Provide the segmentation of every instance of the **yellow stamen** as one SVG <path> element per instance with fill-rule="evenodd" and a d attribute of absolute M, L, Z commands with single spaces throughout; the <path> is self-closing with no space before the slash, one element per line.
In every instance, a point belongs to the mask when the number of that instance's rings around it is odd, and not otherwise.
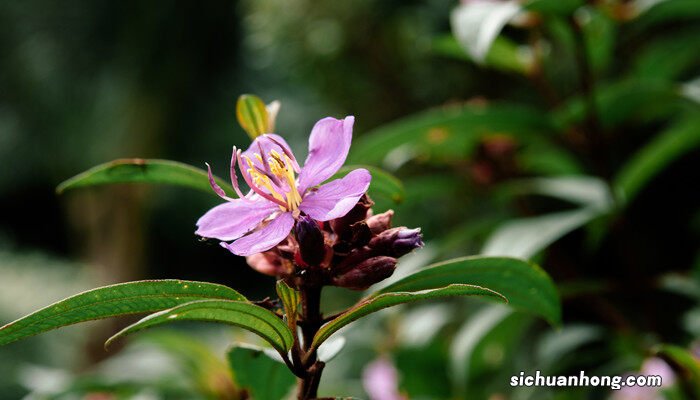
<path fill-rule="evenodd" d="M 255 185 L 261 186 L 268 190 L 272 196 L 286 204 L 286 211 L 293 211 L 297 210 L 302 198 L 296 185 L 295 174 L 292 161 L 287 155 L 282 155 L 274 150 L 270 150 L 268 160 L 269 172 L 287 184 L 289 191 L 281 193 L 274 188 L 270 178 L 255 168 L 253 162 L 249 157 L 243 156 L 249 167 L 247 171 L 252 178 Z M 257 160 L 264 164 L 262 155 L 255 153 L 254 156 Z"/>

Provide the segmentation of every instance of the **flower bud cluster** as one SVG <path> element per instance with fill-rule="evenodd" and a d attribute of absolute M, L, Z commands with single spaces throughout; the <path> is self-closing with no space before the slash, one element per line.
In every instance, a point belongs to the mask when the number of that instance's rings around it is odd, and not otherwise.
<path fill-rule="evenodd" d="M 420 229 L 411 229 L 404 227 L 392 227 L 392 220 L 394 212 L 390 210 L 380 214 L 373 215 L 371 208 L 373 203 L 365 194 L 353 209 L 343 217 L 322 223 L 303 215 L 298 217 L 293 233 L 278 246 L 266 252 L 253 255 L 247 258 L 249 265 L 260 272 L 283 279 L 291 285 L 298 287 L 306 285 L 331 285 L 357 290 L 363 290 L 374 284 L 391 276 L 396 268 L 397 259 L 423 245 Z"/>

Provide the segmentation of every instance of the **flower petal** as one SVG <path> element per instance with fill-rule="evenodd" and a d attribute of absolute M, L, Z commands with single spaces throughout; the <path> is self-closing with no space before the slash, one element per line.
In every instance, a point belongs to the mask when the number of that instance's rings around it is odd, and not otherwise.
<path fill-rule="evenodd" d="M 276 134 L 269 133 L 258 136 L 242 154 L 245 157 L 250 158 L 259 169 L 263 170 L 265 169 L 263 164 L 253 155 L 261 153 L 261 149 L 267 155 L 271 150 L 275 150 L 280 154 L 285 153 L 292 154 L 290 147 L 282 137 Z M 242 171 L 242 173 L 247 173 L 246 171 Z"/>
<path fill-rule="evenodd" d="M 341 217 L 348 213 L 357 203 L 360 197 L 366 192 L 369 187 L 371 179 L 370 173 L 365 169 L 356 169 L 347 174 L 345 177 L 330 182 L 321 186 L 316 190 L 308 192 L 304 197 L 299 207 L 301 210 L 314 219 L 320 221 L 325 221 Z"/>
<path fill-rule="evenodd" d="M 221 245 L 237 255 L 244 256 L 248 256 L 257 253 L 263 252 L 270 249 L 285 239 L 289 234 L 294 224 L 294 219 L 291 213 L 287 212 L 281 214 L 264 226 L 246 236 L 239 239 L 230 244 L 222 242 Z"/>
<path fill-rule="evenodd" d="M 238 199 L 234 199 L 229 202 L 214 207 L 198 220 L 196 224 L 198 228 L 195 233 L 200 236 L 207 238 L 213 238 L 225 241 L 237 239 L 252 230 L 277 209 L 277 205 L 266 200 L 259 198 L 261 200 L 255 201 Z"/>
<path fill-rule="evenodd" d="M 299 176 L 299 185 L 301 193 L 308 188 L 318 185 L 334 175 L 343 164 L 348 154 L 352 138 L 352 130 L 354 122 L 354 116 L 349 116 L 342 120 L 328 117 L 317 122 L 313 128 L 309 140 L 309 153 Z"/>

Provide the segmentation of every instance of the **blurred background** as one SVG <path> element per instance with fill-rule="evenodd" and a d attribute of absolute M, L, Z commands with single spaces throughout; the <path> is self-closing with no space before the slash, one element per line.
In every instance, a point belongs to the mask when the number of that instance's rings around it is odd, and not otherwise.
<path fill-rule="evenodd" d="M 0 285 L 0 324 L 61 298 L 98 285 L 147 278 L 180 278 L 224 283 L 255 299 L 273 295 L 274 279 L 254 273 L 242 259 L 193 236 L 195 220 L 218 201 L 214 196 L 166 186 L 113 185 L 55 194 L 58 183 L 97 164 L 124 157 L 172 159 L 201 167 L 208 161 L 224 177 L 232 145 L 246 147 L 250 140 L 236 122 L 235 101 L 242 92 L 282 102 L 276 129 L 303 159 L 309 130 L 320 117 L 356 115 L 355 138 L 349 162 L 383 167 L 401 179 L 406 192 L 400 203 L 378 202 L 378 208 L 395 208 L 397 225 L 422 226 L 427 246 L 400 265 L 405 271 L 447 258 L 482 253 L 535 259 L 555 280 L 562 296 L 565 325 L 558 331 L 529 316 L 500 307 L 461 300 L 385 312 L 347 332 L 348 345 L 326 371 L 321 391 L 381 400 L 432 399 L 658 398 L 689 399 L 700 381 L 688 378 L 678 362 L 657 355 L 659 346 L 675 346 L 696 376 L 700 322 L 700 190 L 700 15 L 700 3 L 695 0 L 376 1 L 261 0 L 192 2 L 88 1 L 58 2 L 0 0 Z M 102 341 L 126 321 L 76 326 L 0 348 L 0 399 L 233 398 L 224 360 L 226 344 L 242 333 L 202 326 L 136 338 L 122 350 L 103 351 Z M 623 374 L 655 367 L 672 376 L 669 387 L 640 394 L 604 389 L 510 388 L 509 377 L 523 371 Z M 372 375 L 392 383 L 392 369 L 397 369 L 395 398 L 372 395 Z M 360 294 L 334 289 L 327 292 L 329 308 L 350 304 Z"/>

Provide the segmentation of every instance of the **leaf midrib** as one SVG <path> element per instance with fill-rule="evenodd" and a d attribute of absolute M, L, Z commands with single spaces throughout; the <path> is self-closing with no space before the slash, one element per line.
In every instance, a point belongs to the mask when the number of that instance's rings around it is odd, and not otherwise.
<path fill-rule="evenodd" d="M 170 295 L 157 294 L 141 295 L 136 295 L 124 298 L 112 299 L 90 303 L 75 307 L 32 321 L 28 324 L 22 326 L 20 323 L 18 330 L 10 330 L 10 335 L 19 333 L 36 325 L 41 322 L 60 317 L 70 312 L 78 311 L 87 307 L 117 302 L 128 301 L 144 298 L 154 298 L 161 297 L 166 299 L 170 299 L 174 297 L 180 297 L 210 299 L 215 299 L 228 300 L 224 297 L 204 297 L 201 295 L 186 293 L 188 294 Z M 164 308 L 148 308 L 140 311 L 119 312 L 107 314 L 103 316 L 84 319 L 77 322 L 83 322 L 123 315 L 130 315 L 134 314 L 145 313 L 162 310 Z M 30 315 L 11 322 L 0 328 L 0 335 L 6 329 L 17 326 L 16 323 L 26 319 L 31 319 L 31 313 Z M 48 310 L 57 305 L 51 305 L 39 311 L 32 315 L 37 316 L 40 313 Z M 18 339 L 14 339 L 8 342 L 0 342 L 6 344 Z"/>

